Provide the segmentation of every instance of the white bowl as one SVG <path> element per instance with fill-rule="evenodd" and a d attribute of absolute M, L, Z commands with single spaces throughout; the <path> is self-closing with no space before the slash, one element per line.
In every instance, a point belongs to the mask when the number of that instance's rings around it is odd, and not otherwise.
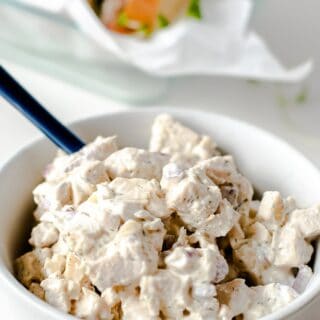
<path fill-rule="evenodd" d="M 125 112 L 113 113 L 81 121 L 71 126 L 80 136 L 89 141 L 98 135 L 119 135 L 121 144 L 140 147 L 147 147 L 151 124 L 155 116 L 162 112 L 168 112 L 188 126 L 199 132 L 211 135 L 224 150 L 234 155 L 239 168 L 253 183 L 259 191 L 268 190 L 278 190 L 285 196 L 290 195 L 294 196 L 300 206 L 305 206 L 320 202 L 320 173 L 306 158 L 283 141 L 269 133 L 248 124 L 222 116 L 210 113 L 187 110 L 159 109 L 144 109 Z M 0 201 L 1 205 L 0 224 L 0 278 L 1 288 L 13 302 L 19 313 L 24 315 L 23 319 L 68 319 L 72 317 L 62 313 L 29 293 L 14 277 L 12 273 L 12 261 L 20 253 L 18 249 L 26 239 L 26 235 L 30 230 L 28 222 L 32 220 L 32 198 L 31 193 L 34 187 L 40 182 L 42 169 L 53 158 L 55 149 L 50 142 L 43 139 L 31 144 L 21 150 L 4 166 L 0 170 Z M 320 290 L 320 260 L 319 246 L 316 252 L 314 270 L 315 274 L 307 290 L 298 298 L 286 307 L 270 315 L 263 318 L 264 320 L 289 319 L 301 319 L 297 312 L 313 300 Z"/>

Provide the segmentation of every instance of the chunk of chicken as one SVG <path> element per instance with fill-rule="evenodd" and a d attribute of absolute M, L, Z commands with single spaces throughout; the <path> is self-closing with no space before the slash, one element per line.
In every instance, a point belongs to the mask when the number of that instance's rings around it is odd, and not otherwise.
<path fill-rule="evenodd" d="M 45 299 L 48 303 L 64 312 L 70 312 L 72 305 L 72 301 L 79 299 L 80 293 L 80 285 L 70 280 L 63 279 L 52 277 L 50 277 L 43 280 L 40 285 L 44 289 L 45 295 Z"/>
<path fill-rule="evenodd" d="M 117 177 L 130 178 L 140 178 L 149 180 L 154 179 L 160 180 L 162 176 L 162 169 L 169 161 L 169 156 L 158 152 L 149 152 L 145 150 L 141 149 L 133 148 L 125 148 L 111 154 L 105 161 L 105 165 L 106 165 L 109 176 L 113 179 Z"/>
<path fill-rule="evenodd" d="M 312 245 L 304 238 L 308 234 L 303 234 L 300 228 L 304 227 L 304 221 L 308 221 L 307 214 L 303 214 L 308 211 L 313 218 L 317 213 L 316 207 L 308 210 L 304 210 L 304 213 L 295 209 L 295 204 L 290 197 L 283 200 L 279 192 L 269 192 L 264 193 L 263 197 L 254 222 L 244 226 L 245 239 L 240 236 L 240 241 L 236 241 L 233 253 L 235 263 L 241 270 L 250 274 L 255 282 L 259 284 L 266 284 L 276 282 L 292 286 L 294 279 L 292 269 L 309 262 L 313 251 Z M 234 230 L 228 237 L 238 237 Z M 316 225 L 309 235 L 317 231 Z M 301 217 L 301 224 L 298 217 Z"/>
<path fill-rule="evenodd" d="M 287 305 L 292 301 L 297 298 L 298 294 L 295 290 L 287 286 L 275 283 L 269 285 L 253 287 L 254 295 L 251 301 L 250 307 L 243 314 L 245 320 L 253 320 L 258 319 L 266 315 L 274 312 Z"/>
<path fill-rule="evenodd" d="M 166 205 L 165 196 L 158 181 L 154 179 L 150 180 L 135 178 L 131 179 L 123 178 L 117 178 L 110 183 L 110 184 L 103 186 L 99 189 L 98 194 L 104 201 L 104 205 L 108 207 L 111 211 L 120 215 L 124 221 L 132 217 L 134 213 L 140 210 L 146 210 L 155 216 L 163 218 L 169 216 L 171 212 L 168 209 Z"/>
<path fill-rule="evenodd" d="M 50 257 L 46 258 L 43 267 L 43 273 L 44 273 L 46 277 L 54 276 L 55 277 L 61 277 L 65 269 L 66 263 L 66 259 L 64 255 L 56 254 L 54 254 Z"/>
<path fill-rule="evenodd" d="M 278 237 L 277 245 L 275 249 L 276 250 L 274 262 L 276 266 L 281 266 L 296 267 L 302 264 L 306 264 L 310 261 L 313 251 L 312 245 L 305 241 L 298 230 L 291 226 L 287 225 L 282 228 Z"/>
<path fill-rule="evenodd" d="M 244 283 L 246 282 L 242 279 L 234 279 L 234 280 L 217 286 L 217 298 L 221 306 L 220 313 L 220 317 L 224 320 L 230 320 L 237 316 L 242 314 L 247 311 L 250 305 L 252 299 L 255 293 Z"/>
<path fill-rule="evenodd" d="M 183 318 L 190 319 L 212 319 L 216 318 L 219 307 L 217 300 L 215 299 L 216 291 L 214 286 L 208 282 L 203 283 L 199 282 L 192 283 L 192 280 L 187 276 L 178 275 L 177 273 L 173 273 L 169 270 L 159 270 L 157 274 L 153 276 L 146 276 L 142 278 L 140 284 L 141 290 L 140 299 L 147 305 L 151 317 L 157 317 L 159 314 L 166 318 L 178 320 Z"/>
<path fill-rule="evenodd" d="M 51 223 L 45 222 L 41 222 L 32 229 L 31 238 L 29 239 L 29 243 L 35 247 L 41 247 L 39 248 L 49 247 L 58 241 L 59 235 L 59 233 L 55 226 Z"/>
<path fill-rule="evenodd" d="M 33 282 L 40 283 L 43 279 L 42 264 L 35 252 L 34 250 L 23 255 L 17 259 L 16 258 L 15 265 L 15 269 L 17 277 L 22 284 L 26 287 L 28 288 Z"/>
<path fill-rule="evenodd" d="M 200 161 L 219 154 L 217 150 L 216 145 L 208 136 L 201 136 L 173 119 L 171 116 L 164 114 L 156 118 L 152 127 L 152 132 L 150 142 L 150 151 L 155 152 L 159 152 L 169 154 L 171 157 L 171 162 L 175 162 L 185 167 L 190 167 Z"/>
<path fill-rule="evenodd" d="M 92 283 L 101 291 L 102 291 L 109 287 L 116 285 L 128 285 L 137 281 L 144 275 L 151 274 L 156 271 L 158 262 L 158 255 L 157 251 L 150 242 L 147 236 L 144 235 L 143 228 L 141 224 L 132 220 L 129 220 L 122 226 L 116 235 L 116 237 L 103 248 L 99 250 L 101 254 L 99 258 L 87 261 L 89 268 L 89 277 Z M 108 277 L 105 276 L 107 273 Z"/>
<path fill-rule="evenodd" d="M 110 311 L 105 303 L 98 294 L 93 291 L 86 288 L 82 288 L 79 299 L 75 301 L 72 312 L 76 317 L 84 319 L 111 320 L 112 318 Z"/>
<path fill-rule="evenodd" d="M 42 214 L 47 211 L 54 210 L 60 210 L 66 205 L 78 205 L 89 197 L 96 189 L 96 185 L 109 180 L 106 169 L 101 161 L 88 161 L 71 171 L 66 178 L 58 182 L 45 182 L 39 185 L 33 192 L 35 201 L 38 205 L 38 208 L 35 212 L 35 217 L 39 220 Z"/>
<path fill-rule="evenodd" d="M 300 233 L 305 239 L 312 240 L 320 235 L 320 205 L 317 205 L 307 209 L 297 209 L 292 212 L 289 216 L 288 226 L 289 225 L 300 231 Z"/>
<path fill-rule="evenodd" d="M 55 158 L 52 164 L 49 165 L 44 174 L 46 181 L 55 182 L 61 180 L 67 176 L 70 172 L 76 168 L 80 167 L 84 163 L 88 161 L 104 161 L 107 157 L 118 149 L 117 141 L 117 137 L 113 136 L 104 138 L 99 136 L 92 142 L 88 144 L 83 148 L 79 151 L 70 155 L 65 155 L 63 154 Z"/>
<path fill-rule="evenodd" d="M 233 206 L 235 208 L 239 209 L 239 206 L 245 203 L 249 203 L 252 199 L 253 193 L 253 188 L 250 182 L 243 175 L 239 173 L 236 167 L 232 156 L 218 156 L 202 161 L 195 166 L 195 170 L 199 170 L 203 171 L 210 180 L 221 189 L 222 197 L 228 200 Z M 250 212 L 246 212 L 247 215 Z"/>
<path fill-rule="evenodd" d="M 204 232 L 212 239 L 216 237 L 225 236 L 232 228 L 238 220 L 239 216 L 226 199 L 222 200 L 220 189 L 210 180 L 201 167 L 197 166 L 187 170 L 177 176 L 172 176 L 165 175 L 161 181 L 161 185 L 166 192 L 166 199 L 169 210 L 175 211 L 190 230 L 198 230 Z M 167 170 L 165 166 L 164 171 Z"/>
<path fill-rule="evenodd" d="M 228 264 L 224 258 L 214 246 L 207 247 L 209 248 L 176 247 L 165 259 L 165 263 L 168 269 L 174 273 L 180 275 L 187 275 L 193 282 L 204 283 L 217 283 L 223 280 L 228 272 Z"/>
<path fill-rule="evenodd" d="M 63 181 L 58 183 L 52 182 L 44 182 L 40 184 L 34 189 L 33 194 L 34 200 L 38 207 L 35 212 L 34 215 L 37 220 L 39 220 L 42 214 L 47 211 L 52 210 L 56 210 L 60 209 L 65 205 L 72 204 L 72 190 L 70 181 Z"/>

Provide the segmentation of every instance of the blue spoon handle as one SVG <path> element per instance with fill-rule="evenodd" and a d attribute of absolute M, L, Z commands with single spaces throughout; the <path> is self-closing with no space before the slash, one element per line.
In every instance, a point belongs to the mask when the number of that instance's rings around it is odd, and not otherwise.
<path fill-rule="evenodd" d="M 51 114 L 34 98 L 1 66 L 0 67 L 0 94 L 36 126 L 56 145 L 67 153 L 72 153 L 77 151 L 84 146 L 84 142 L 61 123 Z"/>

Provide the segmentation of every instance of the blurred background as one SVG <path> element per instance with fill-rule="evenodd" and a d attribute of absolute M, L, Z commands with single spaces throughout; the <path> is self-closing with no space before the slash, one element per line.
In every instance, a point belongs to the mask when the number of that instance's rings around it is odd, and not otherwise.
<path fill-rule="evenodd" d="M 12 0 L 0 0 L 0 61 L 37 97 L 57 116 L 65 122 L 114 110 L 137 107 L 147 108 L 151 106 L 167 106 L 209 110 L 241 119 L 265 128 L 281 136 L 302 151 L 317 164 L 320 165 L 319 137 L 320 131 L 318 124 L 320 95 L 319 84 L 320 76 L 318 65 L 320 57 L 320 45 L 317 39 L 320 32 L 320 22 L 318 18 L 320 3 L 314 0 L 310 1 L 307 6 L 302 1 L 278 0 L 257 0 L 251 20 L 251 27 L 262 35 L 274 52 L 285 65 L 292 66 L 312 57 L 314 63 L 314 71 L 305 81 L 295 84 L 283 84 L 222 77 L 196 76 L 165 78 L 154 77 L 123 63 L 100 47 L 81 32 L 75 23 L 69 17 L 46 12 Z M 0 154 L 0 161 L 4 160 L 20 146 L 39 134 L 23 119 L 3 102 L 0 111 L 0 131 L 7 132 L 8 127 L 17 127 L 9 141 L 5 135 L 1 135 L 0 142 L 5 151 Z"/>

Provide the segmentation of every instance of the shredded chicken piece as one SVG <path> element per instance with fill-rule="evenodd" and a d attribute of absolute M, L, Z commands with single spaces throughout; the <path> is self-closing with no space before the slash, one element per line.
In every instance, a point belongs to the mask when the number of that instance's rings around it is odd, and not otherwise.
<path fill-rule="evenodd" d="M 168 154 L 171 156 L 171 162 L 174 162 L 186 167 L 190 167 L 197 163 L 198 161 L 208 159 L 218 154 L 216 143 L 207 136 L 201 136 L 173 119 L 170 115 L 160 115 L 155 120 L 152 128 L 152 132 L 150 142 L 150 151 Z"/>

